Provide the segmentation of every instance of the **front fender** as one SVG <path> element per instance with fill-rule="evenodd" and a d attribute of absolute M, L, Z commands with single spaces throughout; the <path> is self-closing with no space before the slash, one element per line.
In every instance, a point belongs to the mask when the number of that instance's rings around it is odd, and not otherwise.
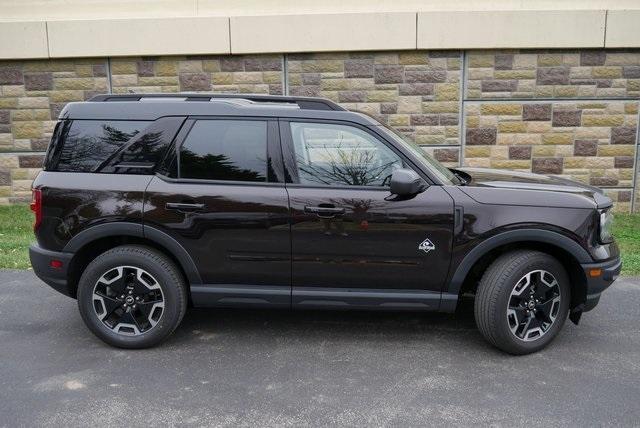
<path fill-rule="evenodd" d="M 540 229 L 528 229 L 511 230 L 499 233 L 484 240 L 465 255 L 461 263 L 460 262 L 451 275 L 448 288 L 443 292 L 441 304 L 441 310 L 448 311 L 454 310 L 457 303 L 459 293 L 465 279 L 473 266 L 479 259 L 490 251 L 504 245 L 521 242 L 537 242 L 552 245 L 565 251 L 573 256 L 578 263 L 593 263 L 593 259 L 587 251 L 575 241 L 568 237 L 557 232 Z"/>

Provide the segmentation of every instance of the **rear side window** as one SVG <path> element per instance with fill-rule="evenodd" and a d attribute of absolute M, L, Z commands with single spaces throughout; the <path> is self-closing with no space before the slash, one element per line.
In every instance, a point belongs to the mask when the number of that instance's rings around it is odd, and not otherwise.
<path fill-rule="evenodd" d="M 251 120 L 242 121 L 234 120 L 199 120 L 193 126 L 182 146 L 179 153 L 179 177 L 193 179 L 220 180 L 254 182 L 267 182 L 267 121 Z"/>
<path fill-rule="evenodd" d="M 108 121 L 74 120 L 68 130 L 62 146 L 58 150 L 55 161 L 57 171 L 70 172 L 93 172 L 134 137 L 148 126 L 150 122 L 146 121 Z"/>

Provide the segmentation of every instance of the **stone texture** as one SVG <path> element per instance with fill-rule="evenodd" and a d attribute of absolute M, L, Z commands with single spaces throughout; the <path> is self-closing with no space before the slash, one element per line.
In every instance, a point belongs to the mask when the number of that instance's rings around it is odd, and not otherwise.
<path fill-rule="evenodd" d="M 552 108 L 551 104 L 524 104 L 523 107 L 523 121 L 549 121 L 551 118 L 551 114 Z"/>
<path fill-rule="evenodd" d="M 603 51 L 595 51 L 587 50 L 580 53 L 580 66 L 604 66 L 606 59 L 606 53 Z"/>
<path fill-rule="evenodd" d="M 460 52 L 448 53 L 425 51 L 408 51 L 404 52 L 324 53 L 288 55 L 288 74 L 289 93 L 293 95 L 309 95 L 326 97 L 342 104 L 348 109 L 365 112 L 392 126 L 424 147 L 435 145 L 460 145 L 459 109 L 460 105 Z M 449 152 L 436 152 L 441 155 L 453 160 L 453 154 Z M 452 164 L 458 161 L 446 160 Z M 429 153 L 436 154 L 432 148 Z"/>
<path fill-rule="evenodd" d="M 374 75 L 375 80 L 374 80 L 376 84 L 391 83 L 402 83 L 404 80 L 404 67 L 399 65 L 377 65 L 374 70 L 375 74 Z"/>
<path fill-rule="evenodd" d="M 633 188 L 633 160 L 636 155 L 637 101 L 581 101 L 569 101 L 543 103 L 539 102 L 489 101 L 467 104 L 465 108 L 466 138 L 463 164 L 471 166 L 514 169 L 561 176 L 595 186 Z M 616 209 L 628 210 L 631 205 L 617 202 Z"/>
<path fill-rule="evenodd" d="M 509 158 L 512 159 L 531 159 L 532 151 L 530 146 L 511 146 L 513 147 L 509 147 Z"/>
<path fill-rule="evenodd" d="M 20 155 L 18 159 L 20 168 L 41 168 L 43 163 L 44 157 L 43 155 Z"/>
<path fill-rule="evenodd" d="M 200 91 L 206 91 L 210 89 L 211 85 L 211 75 L 204 73 L 186 73 L 179 76 L 180 87 L 180 91 L 191 91 L 195 92 Z"/>
<path fill-rule="evenodd" d="M 596 156 L 598 151 L 598 140 L 575 140 L 574 147 L 574 156 Z"/>
<path fill-rule="evenodd" d="M 532 172 L 542 174 L 561 174 L 563 170 L 563 159 L 559 158 L 534 158 L 532 164 Z"/>
<path fill-rule="evenodd" d="M 553 111 L 553 117 L 552 126 L 557 127 L 571 127 L 580 126 L 581 122 L 581 110 L 571 110 L 565 111 L 561 110 L 559 111 Z"/>
<path fill-rule="evenodd" d="M 30 91 L 34 91 L 49 90 L 53 89 L 53 77 L 52 73 L 37 73 L 33 74 L 25 74 L 24 77 L 25 90 Z"/>
<path fill-rule="evenodd" d="M 537 75 L 536 79 L 538 85 L 564 85 L 568 84 L 569 80 L 569 69 L 565 67 L 545 67 L 537 69 Z"/>
<path fill-rule="evenodd" d="M 543 50 L 477 51 L 470 51 L 467 56 L 469 65 L 466 97 L 470 99 L 529 98 L 598 98 L 607 99 L 640 96 L 640 51 L 636 50 L 625 51 L 605 50 L 577 50 L 555 50 L 551 53 Z"/>
<path fill-rule="evenodd" d="M 468 145 L 489 145 L 496 144 L 497 130 L 494 128 L 472 128 L 466 130 L 466 138 L 465 143 Z"/>
<path fill-rule="evenodd" d="M 636 127 L 626 126 L 620 126 L 618 127 L 613 127 L 611 130 L 611 144 L 635 144 L 636 136 Z"/>
<path fill-rule="evenodd" d="M 197 92 L 256 93 L 282 94 L 282 55 L 241 55 L 239 56 L 186 56 L 143 58 L 113 58 L 111 62 L 113 93 L 121 93 L 176 92 L 180 91 Z"/>
<path fill-rule="evenodd" d="M 374 63 L 372 59 L 354 59 L 345 61 L 344 66 L 344 76 L 348 78 L 368 78 L 374 76 Z"/>

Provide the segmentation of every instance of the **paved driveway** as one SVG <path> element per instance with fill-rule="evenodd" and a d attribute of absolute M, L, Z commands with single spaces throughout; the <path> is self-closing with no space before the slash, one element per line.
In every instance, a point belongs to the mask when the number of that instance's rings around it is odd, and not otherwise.
<path fill-rule="evenodd" d="M 123 351 L 103 345 L 84 328 L 74 301 L 47 288 L 29 271 L 0 271 L 0 426 L 125 425 L 220 425 L 224 426 L 349 425 L 388 426 L 497 424 L 502 425 L 640 425 L 640 279 L 622 278 L 606 295 L 597 309 L 584 317 L 580 327 L 568 323 L 551 347 L 539 354 L 511 358 L 484 343 L 468 314 L 453 316 L 421 314 L 191 310 L 173 337 L 161 347 L 140 351 Z"/>

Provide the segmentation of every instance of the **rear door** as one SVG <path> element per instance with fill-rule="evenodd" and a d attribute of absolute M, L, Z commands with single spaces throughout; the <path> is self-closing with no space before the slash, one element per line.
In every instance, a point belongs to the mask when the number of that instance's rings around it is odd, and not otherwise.
<path fill-rule="evenodd" d="M 152 228 L 168 234 L 186 250 L 194 261 L 203 284 L 192 284 L 192 297 L 195 304 L 200 306 L 267 305 L 290 306 L 291 252 L 288 218 L 288 201 L 283 179 L 277 121 L 260 119 L 210 118 L 190 118 L 178 136 L 173 159 L 167 160 L 164 173 L 156 176 L 147 189 L 145 200 L 145 230 Z"/>
<path fill-rule="evenodd" d="M 424 192 L 405 200 L 394 198 L 389 191 L 390 176 L 395 168 L 414 168 L 392 145 L 368 129 L 351 123 L 283 120 L 280 125 L 286 166 L 291 171 L 292 183 L 287 184 L 292 216 L 291 236 L 293 257 L 292 268 L 293 304 L 297 306 L 362 306 L 419 309 L 437 309 L 449 265 L 453 230 L 453 199 L 439 186 L 431 185 Z"/>

